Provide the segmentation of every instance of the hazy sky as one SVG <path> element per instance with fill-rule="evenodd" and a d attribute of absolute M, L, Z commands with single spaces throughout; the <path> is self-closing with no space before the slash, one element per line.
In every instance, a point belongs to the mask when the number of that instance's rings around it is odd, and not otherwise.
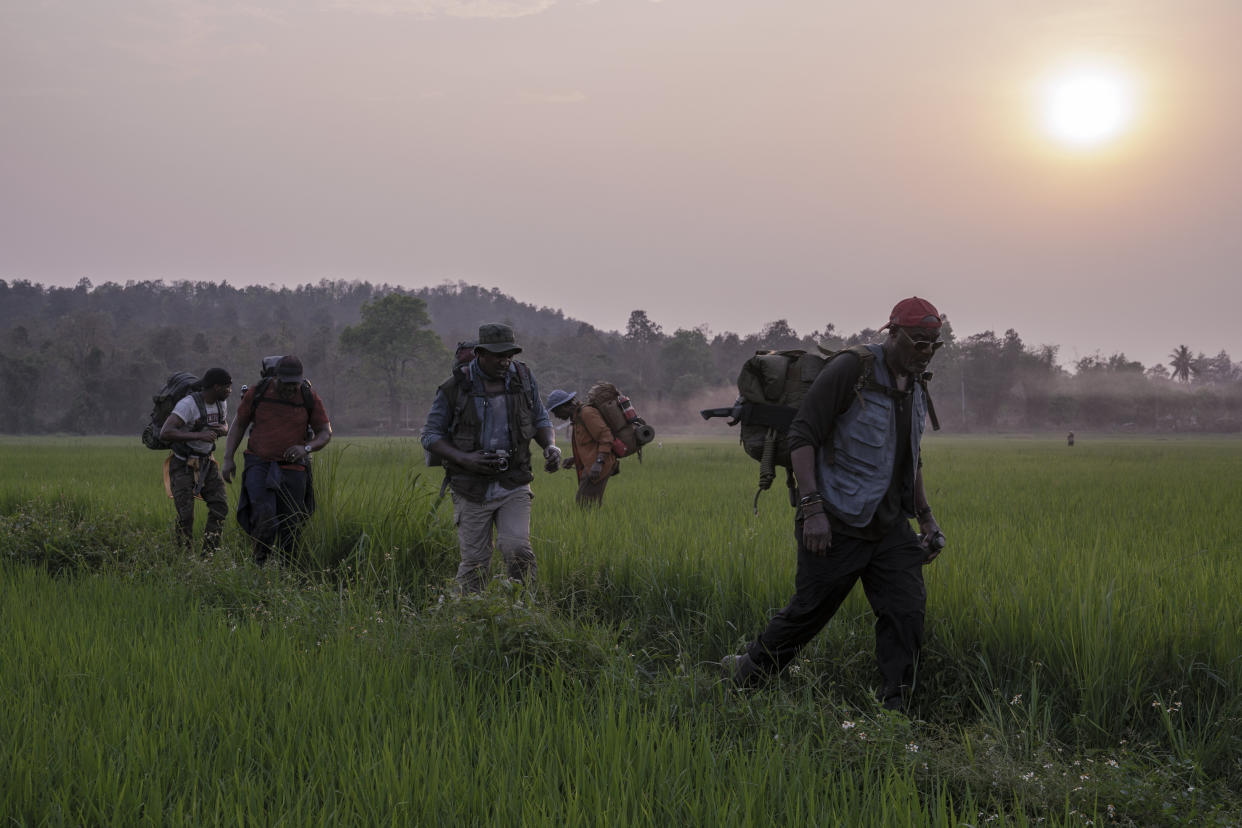
<path fill-rule="evenodd" d="M 1178 345 L 1242 359 L 1242 56 L 1242 3 L 1237 0 L 940 0 L 933 2 L 798 0 L 5 0 L 0 3 L 0 278 L 62 284 L 156 278 L 293 284 L 340 278 L 419 286 L 464 279 L 614 330 L 640 307 L 667 330 L 700 325 L 747 334 L 780 317 L 805 333 L 832 321 L 843 333 L 882 324 L 895 300 L 917 292 L 950 316 L 958 333 L 1016 328 L 1028 344 L 1060 343 L 1062 361 L 1119 350 L 1149 365 Z M 1047 72 L 1084 55 L 1122 69 L 1131 82 L 1134 117 L 1116 140 L 1086 151 L 1058 144 L 1042 127 L 1038 94 Z"/>

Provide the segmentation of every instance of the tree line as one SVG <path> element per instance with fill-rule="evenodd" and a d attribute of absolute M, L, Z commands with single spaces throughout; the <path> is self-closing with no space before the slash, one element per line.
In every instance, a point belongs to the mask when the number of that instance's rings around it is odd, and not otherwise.
<path fill-rule="evenodd" d="M 413 290 L 342 279 L 295 287 L 235 287 L 224 283 L 147 281 L 93 285 L 85 279 L 73 287 L 46 287 L 26 281 L 0 281 L 0 433 L 137 434 L 166 375 L 183 369 L 200 373 L 217 364 L 231 371 L 236 389 L 256 381 L 263 356 L 296 352 L 327 403 L 337 429 L 349 433 L 415 433 L 438 386 L 447 377 L 456 343 L 473 338 L 481 321 L 511 323 L 545 393 L 555 387 L 583 391 L 598 380 L 609 379 L 631 395 L 648 421 L 676 430 L 701 425 L 696 408 L 731 404 L 738 371 L 747 357 L 763 349 L 838 349 L 883 338 L 874 328 L 841 335 L 831 323 L 801 335 L 784 320 L 771 321 L 752 334 L 712 333 L 706 328 L 665 330 L 642 309 L 633 310 L 624 331 L 603 331 L 552 308 L 529 305 L 495 290 L 458 282 Z M 1057 363 L 1057 346 L 1028 347 L 1015 330 L 959 335 L 946 324 L 931 387 L 941 422 L 947 431 L 1047 430 L 1242 431 L 1242 369 L 1223 350 L 1212 356 L 1172 343 L 1168 363 L 1146 367 L 1122 354 L 1085 356 L 1067 370 Z"/>

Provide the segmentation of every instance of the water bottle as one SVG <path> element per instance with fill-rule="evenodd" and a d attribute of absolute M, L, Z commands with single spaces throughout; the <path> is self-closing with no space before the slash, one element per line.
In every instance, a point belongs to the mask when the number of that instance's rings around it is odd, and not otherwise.
<path fill-rule="evenodd" d="M 624 417 L 627 422 L 634 422 L 638 417 L 636 411 L 633 407 L 630 400 L 627 396 L 622 395 L 618 397 L 616 401 L 621 410 Z"/>

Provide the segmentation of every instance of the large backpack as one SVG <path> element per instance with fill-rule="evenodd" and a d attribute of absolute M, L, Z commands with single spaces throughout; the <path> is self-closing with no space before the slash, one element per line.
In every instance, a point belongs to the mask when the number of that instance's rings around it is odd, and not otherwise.
<path fill-rule="evenodd" d="M 190 372 L 176 372 L 168 377 L 160 391 L 152 397 L 153 406 L 141 436 L 142 444 L 153 450 L 169 450 L 171 445 L 161 440 L 160 435 L 164 423 L 179 401 L 198 387 L 199 378 Z M 199 403 L 201 416 L 205 420 L 207 415 L 200 396 Z"/>
<path fill-rule="evenodd" d="M 705 418 L 730 417 L 729 425 L 738 425 L 740 441 L 747 454 L 760 463 L 758 488 L 754 502 L 756 511 L 759 495 L 771 487 L 777 466 L 784 466 L 792 504 L 794 484 L 788 439 L 788 430 L 805 395 L 824 366 L 839 354 L 850 352 L 859 357 L 863 366 L 854 391 L 860 400 L 863 390 L 892 391 L 874 379 L 875 354 L 865 345 L 856 345 L 844 350 L 833 352 L 821 346 L 817 354 L 802 350 L 758 351 L 743 364 L 737 382 L 739 397 L 732 408 L 704 409 L 700 414 Z M 927 395 L 929 417 L 935 431 L 940 428 L 929 394 Z M 931 374 L 927 373 L 915 380 L 926 390 Z"/>
<path fill-rule="evenodd" d="M 474 360 L 474 343 L 469 341 L 463 341 L 457 343 L 451 375 L 460 385 L 468 385 L 469 381 L 467 375 L 469 363 Z M 429 467 L 440 467 L 444 465 L 441 457 L 424 448 L 423 451 L 425 464 Z M 424 428 L 420 428 L 419 435 L 421 440 Z"/>
<path fill-rule="evenodd" d="M 252 427 L 260 403 L 265 402 L 289 406 L 299 406 L 306 409 L 308 418 L 306 439 L 312 439 L 314 431 L 309 421 L 314 414 L 314 398 L 310 381 L 304 378 L 300 385 L 300 401 L 288 401 L 278 398 L 264 399 L 264 395 L 275 379 L 275 372 L 277 365 L 284 355 L 266 356 L 261 361 L 260 381 L 255 385 L 250 411 L 250 420 Z M 242 387 L 242 397 L 247 393 L 247 386 Z"/>
<path fill-rule="evenodd" d="M 624 395 L 612 383 L 598 382 L 588 391 L 585 404 L 597 408 L 614 438 L 613 447 L 614 455 L 618 458 L 636 454 L 641 459 L 641 448 L 655 439 L 655 430 L 637 414 L 630 399 Z"/>

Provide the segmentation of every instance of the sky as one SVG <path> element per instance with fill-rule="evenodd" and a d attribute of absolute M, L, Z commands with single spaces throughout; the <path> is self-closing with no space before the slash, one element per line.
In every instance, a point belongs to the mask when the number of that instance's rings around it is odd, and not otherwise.
<path fill-rule="evenodd" d="M 465 281 L 616 331 L 637 308 L 663 327 L 751 333 L 780 318 L 805 334 L 831 323 L 843 334 L 881 325 L 899 298 L 924 295 L 949 317 L 958 335 L 1015 328 L 1028 346 L 1059 345 L 1063 365 L 1096 353 L 1158 363 L 1177 345 L 1242 361 L 1242 55 L 1242 3 L 1235 0 L 940 0 L 934 3 L 836 0 L 13 0 L 0 3 L 0 278 L 55 285 L 153 279 L 296 285 L 340 278 L 415 287 Z M 1086 147 L 1049 131 L 1048 77 L 1084 63 L 1121 73 L 1127 113 L 1110 138 Z M 1110 103 L 1090 102 L 1087 120 Z"/>

